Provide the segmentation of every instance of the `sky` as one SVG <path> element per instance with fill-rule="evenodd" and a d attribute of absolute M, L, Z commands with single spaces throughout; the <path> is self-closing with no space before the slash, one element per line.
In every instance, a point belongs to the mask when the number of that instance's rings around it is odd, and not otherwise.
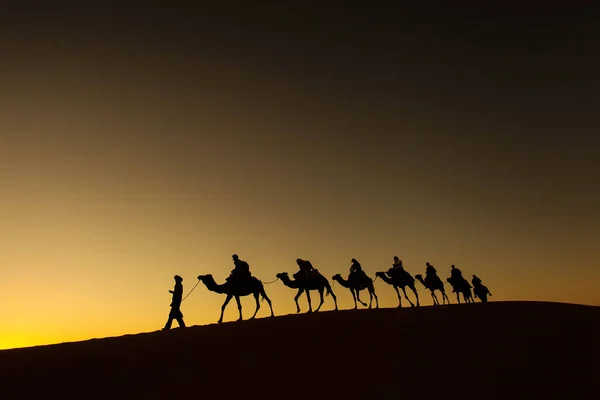
<path fill-rule="evenodd" d="M 182 275 L 186 295 L 202 274 L 211 273 L 219 283 L 229 275 L 234 252 L 249 263 L 252 274 L 267 283 L 279 272 L 296 272 L 295 258 L 307 259 L 326 276 L 346 274 L 354 257 L 369 275 L 389 268 L 397 254 L 411 274 L 425 273 L 425 262 L 431 262 L 445 280 L 453 263 L 469 278 L 476 273 L 493 293 L 492 301 L 535 300 L 600 305 L 597 283 L 600 278 L 600 166 L 598 129 L 600 29 L 586 2 L 528 7 L 507 2 L 500 6 L 437 2 L 366 8 L 340 2 L 229 6 L 204 5 L 84 6 L 73 8 L 61 2 L 37 7 L 7 6 L 0 19 L 0 349 L 37 345 L 160 330 L 167 319 L 175 274 Z M 201 283 L 181 306 L 188 326 L 216 323 L 225 296 L 211 293 Z M 265 286 L 277 316 L 295 312 L 294 291 L 277 282 Z M 398 305 L 394 288 L 378 280 L 375 286 L 382 308 Z M 350 292 L 335 284 L 340 309 L 354 306 Z M 246 319 L 255 311 L 252 297 L 242 298 Z M 422 305 L 432 305 L 430 294 L 417 283 Z M 230 303 L 224 321 L 237 319 L 236 303 Z M 323 310 L 333 309 L 331 299 L 326 298 Z M 257 317 L 267 317 L 266 302 Z"/>

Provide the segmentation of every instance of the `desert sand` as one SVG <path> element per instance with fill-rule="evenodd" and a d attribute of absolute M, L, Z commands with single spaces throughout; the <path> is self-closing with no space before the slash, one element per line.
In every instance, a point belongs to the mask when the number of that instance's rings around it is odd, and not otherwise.
<path fill-rule="evenodd" d="M 338 399 L 563 399 L 567 400 L 596 398 L 600 376 L 600 307 L 557 303 L 531 302 L 493 302 L 487 303 L 366 310 L 345 310 L 283 316 L 186 328 L 70 343 L 0 351 L 0 367 L 2 372 L 1 399 L 57 398 L 156 399 L 173 398 Z"/>

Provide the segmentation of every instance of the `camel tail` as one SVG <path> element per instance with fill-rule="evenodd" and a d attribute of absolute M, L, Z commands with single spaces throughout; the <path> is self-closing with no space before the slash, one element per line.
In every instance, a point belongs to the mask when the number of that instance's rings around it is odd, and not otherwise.
<path fill-rule="evenodd" d="M 266 293 L 264 289 L 264 287 L 262 291 L 261 289 L 260 296 L 261 294 L 261 298 L 260 302 L 262 303 L 265 299 L 266 297 Z"/>

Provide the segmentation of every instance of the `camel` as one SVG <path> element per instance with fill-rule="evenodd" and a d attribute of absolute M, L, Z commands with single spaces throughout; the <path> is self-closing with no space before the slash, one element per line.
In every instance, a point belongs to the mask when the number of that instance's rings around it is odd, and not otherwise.
<path fill-rule="evenodd" d="M 252 294 L 256 302 L 256 309 L 253 316 L 249 319 L 254 319 L 260 307 L 259 300 L 259 295 L 263 297 L 261 300 L 266 300 L 270 308 L 271 313 L 270 317 L 274 317 L 271 301 L 265 292 L 264 287 L 261 281 L 254 277 L 238 282 L 232 281 L 219 285 L 215 281 L 212 275 L 208 274 L 209 275 L 201 275 L 197 277 L 205 285 L 208 290 L 217 293 L 227 295 L 226 299 L 221 308 L 221 314 L 218 323 L 222 323 L 224 311 L 227 305 L 234 296 L 237 303 L 239 313 L 239 317 L 238 321 L 242 321 L 242 308 L 240 298 Z"/>
<path fill-rule="evenodd" d="M 474 298 L 478 298 L 483 302 L 487 302 L 487 295 L 492 296 L 491 291 L 490 293 L 488 289 L 485 285 L 481 284 L 477 284 L 473 286 Z"/>
<path fill-rule="evenodd" d="M 357 309 L 357 299 L 363 306 L 367 306 L 367 304 L 360 300 L 359 294 L 361 290 L 367 289 L 370 296 L 370 301 L 368 307 L 370 310 L 372 307 L 372 301 L 374 296 L 376 303 L 376 307 L 374 308 L 379 308 L 378 303 L 378 299 L 374 289 L 373 280 L 365 275 L 366 278 L 364 282 L 357 285 L 356 284 L 352 285 L 339 274 L 337 274 L 332 277 L 332 280 L 336 281 L 342 286 L 350 290 L 352 294 L 354 301 L 355 305 L 354 309 Z"/>
<path fill-rule="evenodd" d="M 447 278 L 447 282 L 450 283 L 456 293 L 458 302 L 460 305 L 460 295 L 462 292 L 465 303 L 474 303 L 474 298 L 473 300 L 471 286 L 466 279 L 462 278 L 462 280 L 454 285 L 451 278 Z"/>
<path fill-rule="evenodd" d="M 400 287 L 406 299 L 411 305 L 411 308 L 415 306 L 411 301 L 406 294 L 405 287 L 408 286 L 412 290 L 416 297 L 417 302 L 417 306 L 420 306 L 418 294 L 414 284 L 414 278 L 407 273 L 403 277 L 403 274 L 394 274 L 391 269 L 386 272 L 381 271 L 374 274 L 385 282 L 393 286 L 398 296 L 399 304 L 398 308 L 402 307 L 401 301 L 401 297 L 399 292 L 398 287 Z"/>
<path fill-rule="evenodd" d="M 438 278 L 434 280 L 428 280 L 430 279 L 423 280 L 422 274 L 415 275 L 415 279 L 419 281 L 424 287 L 430 290 L 434 305 L 439 305 L 438 299 L 435 293 L 436 290 L 438 290 L 442 293 L 443 303 L 441 304 L 446 304 L 446 299 L 450 305 L 450 302 L 448 297 L 446 294 L 443 282 Z"/>
<path fill-rule="evenodd" d="M 315 312 L 319 311 L 324 302 L 324 298 L 323 294 L 326 289 L 326 295 L 331 295 L 334 301 L 336 311 L 338 310 L 337 299 L 331 288 L 331 287 L 328 281 L 324 276 L 317 272 L 317 275 L 306 283 L 303 281 L 295 279 L 293 280 L 290 279 L 287 272 L 277 273 L 276 277 L 280 279 L 284 284 L 286 286 L 293 289 L 299 289 L 294 299 L 297 307 L 297 314 L 301 311 L 298 303 L 298 299 L 302 293 L 306 293 L 309 307 L 309 313 L 313 312 L 310 295 L 310 290 L 318 290 L 320 297 L 320 303 Z"/>

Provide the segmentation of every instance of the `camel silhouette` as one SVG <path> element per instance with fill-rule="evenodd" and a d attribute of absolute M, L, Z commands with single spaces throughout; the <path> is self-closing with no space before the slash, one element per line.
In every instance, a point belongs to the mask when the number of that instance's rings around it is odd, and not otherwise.
<path fill-rule="evenodd" d="M 471 286 L 466 279 L 462 278 L 460 282 L 453 283 L 453 279 L 447 278 L 447 282 L 450 283 L 453 288 L 456 292 L 457 300 L 460 305 L 460 294 L 463 294 L 464 302 L 467 303 L 474 303 L 474 300 L 472 294 Z"/>
<path fill-rule="evenodd" d="M 374 274 L 388 284 L 393 286 L 397 294 L 399 302 L 399 306 L 397 307 L 402 307 L 401 300 L 401 296 L 398 289 L 400 287 L 406 299 L 411 305 L 411 308 L 415 306 L 406 294 L 405 287 L 408 287 L 412 290 L 416 297 L 417 302 L 417 306 L 420 306 L 418 294 L 414 282 L 414 278 L 408 274 L 405 270 L 405 274 L 394 274 L 391 269 L 386 272 L 381 271 Z"/>
<path fill-rule="evenodd" d="M 474 284 L 473 286 L 474 298 L 479 298 L 482 302 L 486 302 L 488 301 L 487 296 L 492 296 L 491 291 L 490 293 L 488 289 L 485 285 L 481 284 Z"/>
<path fill-rule="evenodd" d="M 297 314 L 301 311 L 298 303 L 298 299 L 304 291 L 306 294 L 309 307 L 309 313 L 313 312 L 310 295 L 310 290 L 318 290 L 320 297 L 320 303 L 315 312 L 319 311 L 324 302 L 324 291 L 326 291 L 326 295 L 331 295 L 334 301 L 336 311 L 338 310 L 337 299 L 327 279 L 317 271 L 314 278 L 312 278 L 307 281 L 294 279 L 295 280 L 290 279 L 287 272 L 277 273 L 276 277 L 280 279 L 284 284 L 286 286 L 293 289 L 298 289 L 298 292 L 294 298 L 297 308 Z"/>
<path fill-rule="evenodd" d="M 224 311 L 231 299 L 235 297 L 237 304 L 239 313 L 239 317 L 238 321 L 242 321 L 242 308 L 240 298 L 252 294 L 256 301 L 256 309 L 253 315 L 250 319 L 254 319 L 260 307 L 259 299 L 259 295 L 263 297 L 261 300 L 266 300 L 270 308 L 272 318 L 274 315 L 271 301 L 265 292 L 264 287 L 261 281 L 254 277 L 236 281 L 229 281 L 223 284 L 218 285 L 211 274 L 207 275 L 201 275 L 197 277 L 205 285 L 208 290 L 217 293 L 227 295 L 226 299 L 221 308 L 221 314 L 218 323 L 222 323 Z"/>
<path fill-rule="evenodd" d="M 434 305 L 439 305 L 438 299 L 435 293 L 436 290 L 439 290 L 442 294 L 443 303 L 441 304 L 446 304 L 447 300 L 449 305 L 450 303 L 449 299 L 445 291 L 444 285 L 442 281 L 439 277 L 435 276 L 436 279 L 426 279 L 424 280 L 421 274 L 415 275 L 415 279 L 421 283 L 425 288 L 430 290 Z"/>
<path fill-rule="evenodd" d="M 378 303 L 378 299 L 374 289 L 373 280 L 365 275 L 366 279 L 358 284 L 354 283 L 351 283 L 343 278 L 340 274 L 337 274 L 332 277 L 332 280 L 336 281 L 342 286 L 350 290 L 352 294 L 354 301 L 355 305 L 354 309 L 357 309 L 357 300 L 364 306 L 368 305 L 361 300 L 360 299 L 359 294 L 361 290 L 367 289 L 370 296 L 370 299 L 368 307 L 370 310 L 372 307 L 372 301 L 374 296 L 376 303 L 376 307 L 374 308 L 379 308 Z"/>

